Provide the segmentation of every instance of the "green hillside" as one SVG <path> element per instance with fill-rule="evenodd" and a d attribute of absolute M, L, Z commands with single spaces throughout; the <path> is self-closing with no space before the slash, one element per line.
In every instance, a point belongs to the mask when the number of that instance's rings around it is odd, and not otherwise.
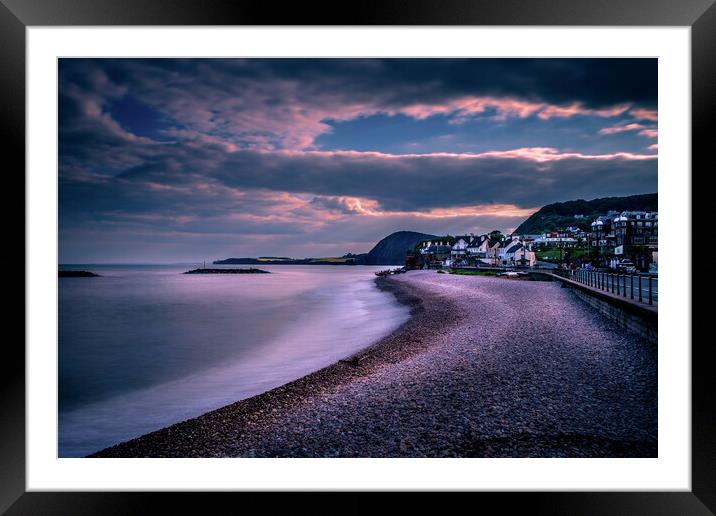
<path fill-rule="evenodd" d="M 619 211 L 629 210 L 634 211 L 658 211 L 658 193 L 651 193 L 621 197 L 612 197 L 600 198 L 589 201 L 583 200 L 577 200 L 550 204 L 543 207 L 527 219 L 515 230 L 514 234 L 537 234 L 552 231 L 570 226 L 577 226 L 586 230 L 597 215 L 603 215 L 612 210 Z M 580 214 L 584 217 L 574 217 Z"/>

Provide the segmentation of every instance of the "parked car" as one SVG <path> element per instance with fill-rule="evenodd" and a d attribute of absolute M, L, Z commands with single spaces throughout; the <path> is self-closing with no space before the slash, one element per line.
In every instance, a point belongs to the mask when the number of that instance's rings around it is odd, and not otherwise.
<path fill-rule="evenodd" d="M 629 260 L 628 259 L 624 259 L 619 262 L 617 266 L 617 270 L 620 272 L 632 273 L 636 272 L 636 268 L 634 264 Z"/>

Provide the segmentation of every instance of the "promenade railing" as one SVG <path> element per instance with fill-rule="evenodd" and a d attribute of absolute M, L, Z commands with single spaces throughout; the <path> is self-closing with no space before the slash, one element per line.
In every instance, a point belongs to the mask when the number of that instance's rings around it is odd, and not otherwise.
<path fill-rule="evenodd" d="M 602 271 L 587 269 L 571 269 L 536 267 L 502 267 L 498 266 L 492 267 L 487 266 L 475 267 L 462 266 L 452 268 L 467 270 L 493 270 L 497 271 L 522 270 L 529 272 L 547 273 L 557 275 L 585 285 L 593 289 L 613 294 L 631 300 L 649 305 L 656 305 L 658 301 L 658 275 L 643 273 L 625 273 Z"/>
<path fill-rule="evenodd" d="M 562 270 L 556 269 L 554 273 L 590 287 L 596 290 L 603 291 L 645 304 L 654 305 L 658 303 L 658 276 L 653 274 L 608 272 L 598 271 L 588 269 Z"/>

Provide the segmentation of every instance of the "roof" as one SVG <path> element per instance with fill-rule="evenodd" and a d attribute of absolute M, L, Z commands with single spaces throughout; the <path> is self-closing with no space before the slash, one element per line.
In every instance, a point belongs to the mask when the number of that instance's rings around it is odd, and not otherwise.
<path fill-rule="evenodd" d="M 512 245 L 509 246 L 506 250 L 506 252 L 511 253 L 513 253 L 522 248 L 523 248 L 523 244 L 518 242 L 516 244 Z"/>
<path fill-rule="evenodd" d="M 432 245 L 427 248 L 428 253 L 448 253 L 452 250 L 452 246 L 446 245 Z"/>
<path fill-rule="evenodd" d="M 473 235 L 464 235 L 460 236 L 455 236 L 455 244 L 461 239 L 466 242 L 468 247 L 476 248 L 480 246 L 487 239 L 487 235 L 479 235 L 481 236 Z"/>

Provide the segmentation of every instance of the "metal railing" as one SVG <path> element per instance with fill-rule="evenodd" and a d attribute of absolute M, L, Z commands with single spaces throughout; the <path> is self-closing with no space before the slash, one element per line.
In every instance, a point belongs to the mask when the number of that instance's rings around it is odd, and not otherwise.
<path fill-rule="evenodd" d="M 476 267 L 462 266 L 452 268 L 467 270 L 491 270 L 496 271 L 519 270 L 536 273 L 554 274 L 580 283 L 597 290 L 614 294 L 627 299 L 650 305 L 656 305 L 658 301 L 658 276 L 653 274 L 639 273 L 629 273 L 607 272 L 584 269 L 577 269 L 573 270 L 556 268 L 526 267 Z"/>
<path fill-rule="evenodd" d="M 585 269 L 578 269 L 574 270 L 555 270 L 554 273 L 590 287 L 594 289 L 613 294 L 632 300 L 651 305 L 658 304 L 658 276 L 649 274 L 618 273 L 596 271 Z"/>

